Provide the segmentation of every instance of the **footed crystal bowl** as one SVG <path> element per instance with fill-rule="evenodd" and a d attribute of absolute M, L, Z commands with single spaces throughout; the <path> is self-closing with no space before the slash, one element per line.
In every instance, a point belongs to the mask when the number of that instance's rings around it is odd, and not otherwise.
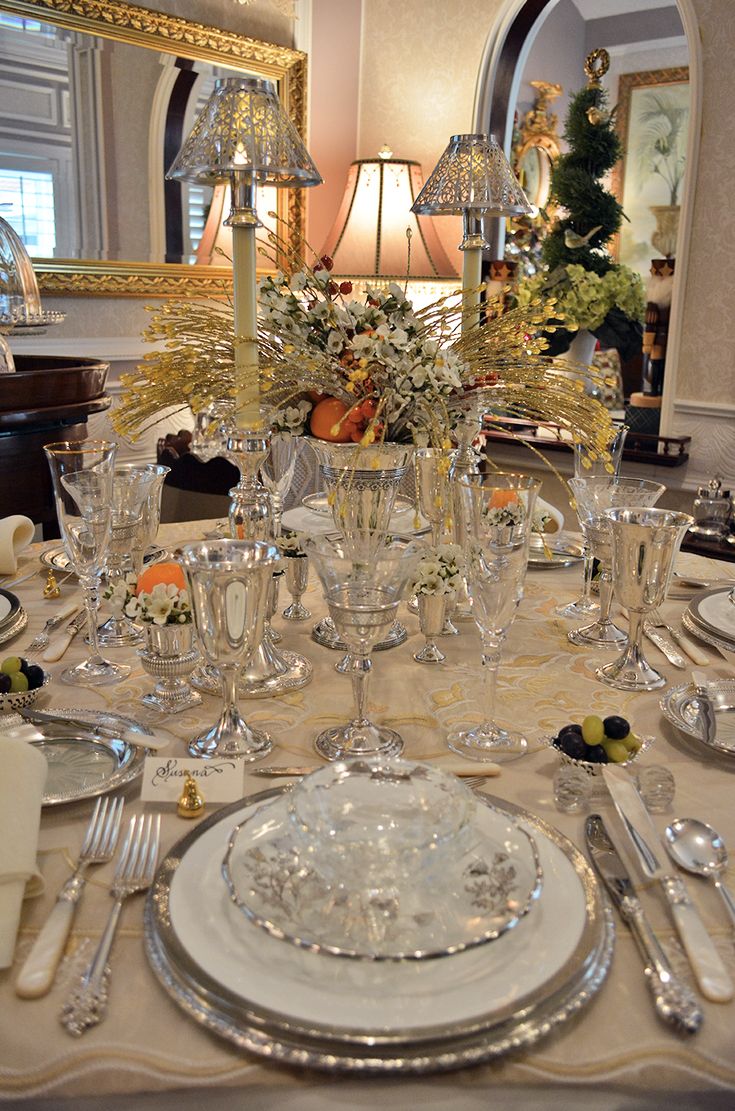
<path fill-rule="evenodd" d="M 488 805 L 476 806 L 474 795 L 455 778 L 428 765 L 376 757 L 333 764 L 305 778 L 293 792 L 259 809 L 232 831 L 222 870 L 232 900 L 250 920 L 276 937 L 312 951 L 372 960 L 415 960 L 445 956 L 495 939 L 517 924 L 532 907 L 541 889 L 542 874 L 532 836 L 509 816 Z"/>

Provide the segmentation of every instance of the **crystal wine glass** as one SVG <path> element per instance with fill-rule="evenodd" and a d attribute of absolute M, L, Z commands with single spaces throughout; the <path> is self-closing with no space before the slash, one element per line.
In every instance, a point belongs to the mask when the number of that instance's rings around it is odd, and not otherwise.
<path fill-rule="evenodd" d="M 64 441 L 49 444 L 44 448 L 52 478 L 57 515 L 67 554 L 82 586 L 88 622 L 89 657 L 81 664 L 64 670 L 61 675 L 62 681 L 85 686 L 98 686 L 116 682 L 129 675 L 130 667 L 109 662 L 100 653 L 97 632 L 97 614 L 99 603 L 99 581 L 103 572 L 111 534 L 113 474 L 117 445 L 106 441 L 87 439 L 76 442 Z"/>
<path fill-rule="evenodd" d="M 612 597 L 612 542 L 609 519 L 603 515 L 606 510 L 615 506 L 636 507 L 653 506 L 665 491 L 665 485 L 649 480 L 610 476 L 571 478 L 569 484 L 573 491 L 580 520 L 592 552 L 600 564 L 599 588 L 600 592 L 600 612 L 598 620 L 567 633 L 571 643 L 601 647 L 621 647 L 627 640 L 627 634 L 613 623 L 610 617 Z"/>
<path fill-rule="evenodd" d="M 441 542 L 446 523 L 451 517 L 449 474 L 454 453 L 438 448 L 416 448 L 414 457 L 416 477 L 417 500 L 421 513 L 431 526 L 432 544 L 436 548 Z"/>
<path fill-rule="evenodd" d="M 466 553 L 468 586 L 475 620 L 481 635 L 485 706 L 485 721 L 471 730 L 452 733 L 448 738 L 448 747 L 464 756 L 479 761 L 523 753 L 527 747 L 526 739 L 499 726 L 494 720 L 497 680 L 501 649 L 522 596 L 527 567 L 530 536 L 532 530 L 535 501 L 541 484 L 528 476 L 495 472 L 483 475 L 464 475 L 459 480 L 469 534 Z"/>
<path fill-rule="evenodd" d="M 624 426 L 616 431 L 611 441 L 607 444 L 605 453 L 578 444 L 574 445 L 574 460 L 575 478 L 614 477 L 618 475 L 628 428 Z M 584 619 L 598 612 L 598 604 L 591 598 L 591 589 L 593 570 L 593 556 L 584 529 L 584 519 L 578 514 L 583 534 L 584 576 L 582 595 L 575 601 L 556 610 L 559 616 Z"/>
<path fill-rule="evenodd" d="M 269 454 L 260 466 L 261 479 L 271 498 L 273 510 L 273 531 L 276 538 L 280 535 L 283 500 L 292 484 L 300 439 L 287 432 L 275 432 L 271 434 Z"/>
<path fill-rule="evenodd" d="M 158 481 L 155 472 L 144 465 L 124 464 L 114 468 L 112 486 L 111 536 L 108 550 L 107 567 L 108 582 L 112 585 L 124 578 L 126 571 L 132 570 L 132 553 L 136 548 L 141 551 L 142 563 L 142 548 L 138 535 L 141 530 L 145 505 Z M 122 612 L 111 616 L 98 630 L 99 643 L 104 646 L 123 646 L 137 644 L 143 640 L 143 631 Z"/>
<path fill-rule="evenodd" d="M 356 715 L 348 724 L 324 730 L 315 740 L 317 751 L 330 761 L 352 756 L 397 755 L 402 751 L 403 741 L 398 733 L 375 724 L 366 716 L 368 677 L 372 667 L 371 651 L 393 620 L 407 584 L 414 571 L 421 550 L 418 544 L 402 539 L 390 539 L 384 534 L 379 546 L 374 539 L 371 545 L 371 558 L 367 561 L 355 556 L 351 546 L 343 539 L 329 540 L 325 537 L 311 538 L 303 542 L 320 579 L 330 615 L 349 652 Z"/>
<path fill-rule="evenodd" d="M 241 667 L 247 663 L 263 638 L 267 603 L 273 571 L 278 559 L 277 548 L 264 542 L 223 540 L 189 545 L 183 549 L 182 560 L 189 584 L 194 619 L 200 643 L 209 664 L 218 668 L 222 680 L 224 707 L 217 723 L 189 743 L 188 750 L 192 756 L 211 757 L 238 757 L 248 762 L 260 759 L 270 751 L 272 744 L 267 734 L 251 728 L 241 716 L 238 706 L 238 679 Z"/>
<path fill-rule="evenodd" d="M 652 690 L 665 685 L 665 677 L 653 668 L 644 657 L 642 646 L 643 621 L 646 614 L 659 605 L 664 599 L 677 553 L 686 532 L 694 520 L 690 515 L 657 508 L 613 508 L 606 511 L 612 534 L 613 578 L 615 595 L 620 604 L 628 609 L 630 627 L 627 647 L 618 659 L 597 669 L 595 674 L 599 680 L 619 689 L 637 691 Z"/>

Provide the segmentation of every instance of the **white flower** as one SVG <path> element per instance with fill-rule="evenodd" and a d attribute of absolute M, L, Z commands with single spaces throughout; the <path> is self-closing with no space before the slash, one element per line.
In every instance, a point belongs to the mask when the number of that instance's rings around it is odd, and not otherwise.
<path fill-rule="evenodd" d="M 173 608 L 173 602 L 165 593 L 154 596 L 156 588 L 154 588 L 154 592 L 149 596 L 149 600 L 146 605 L 147 615 L 152 622 L 158 625 L 165 625 Z"/>

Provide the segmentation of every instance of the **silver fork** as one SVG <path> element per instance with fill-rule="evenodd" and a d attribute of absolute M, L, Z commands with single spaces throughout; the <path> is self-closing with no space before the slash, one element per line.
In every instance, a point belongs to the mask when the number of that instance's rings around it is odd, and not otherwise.
<path fill-rule="evenodd" d="M 696 663 L 700 666 L 707 666 L 709 662 L 707 655 L 685 634 L 676 629 L 666 622 L 656 606 L 647 614 L 646 622 L 657 628 L 664 629 L 678 646 Z"/>
<path fill-rule="evenodd" d="M 111 799 L 107 797 L 97 801 L 89 823 L 75 869 L 58 894 L 56 903 L 38 936 L 19 974 L 15 989 L 17 994 L 23 998 L 37 998 L 47 993 L 52 985 L 57 967 L 65 946 L 75 913 L 86 882 L 85 873 L 88 865 L 105 863 L 112 858 L 117 844 L 124 803 L 122 798 Z"/>
<path fill-rule="evenodd" d="M 157 864 L 160 836 L 160 815 L 136 816 L 131 819 L 110 890 L 114 903 L 98 947 L 90 963 L 62 1009 L 60 1020 L 72 1036 L 81 1036 L 86 1029 L 101 1022 L 106 1015 L 110 972 L 108 960 L 125 899 L 132 894 L 147 889 L 152 882 Z"/>
<path fill-rule="evenodd" d="M 36 635 L 24 649 L 25 652 L 30 653 L 42 650 L 48 646 L 50 638 L 49 633 L 58 626 L 65 620 L 73 615 L 79 607 L 79 603 L 77 599 L 72 599 L 63 606 L 57 613 L 47 620 L 41 632 Z"/>

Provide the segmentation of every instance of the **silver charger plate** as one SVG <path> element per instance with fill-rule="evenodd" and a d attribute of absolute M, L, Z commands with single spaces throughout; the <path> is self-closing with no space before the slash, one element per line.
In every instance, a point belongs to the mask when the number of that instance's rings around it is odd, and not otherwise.
<path fill-rule="evenodd" d="M 64 546 L 56 548 L 48 549 L 43 552 L 40 557 L 41 564 L 55 572 L 62 573 L 75 573 L 72 567 Z M 166 555 L 166 549 L 159 546 L 152 546 L 145 551 L 144 564 L 156 562 Z"/>
<path fill-rule="evenodd" d="M 699 593 L 691 600 L 686 612 L 694 623 L 706 632 L 731 644 L 731 650 L 735 650 L 735 605 L 729 602 L 728 597 L 732 590 L 731 585 L 724 588 L 709 589 Z"/>
<path fill-rule="evenodd" d="M 544 868 L 557 873 L 556 893 L 552 882 L 549 894 L 554 911 L 535 909 L 523 922 L 536 933 L 523 934 L 523 923 L 508 935 L 515 955 L 509 966 L 502 939 L 490 946 L 435 960 L 397 964 L 350 961 L 322 954 L 311 954 L 269 936 L 245 920 L 230 903 L 218 867 L 232 825 L 261 804 L 286 792 L 280 787 L 239 801 L 210 817 L 176 843 L 162 863 L 145 904 L 145 950 L 154 973 L 168 994 L 193 1020 L 242 1049 L 289 1064 L 352 1073 L 409 1074 L 464 1067 L 528 1047 L 583 1009 L 601 986 L 610 966 L 614 936 L 612 913 L 585 858 L 563 835 L 535 816 L 503 800 L 479 796 L 524 823 L 538 843 Z M 254 930 L 254 950 L 246 969 L 231 959 L 227 947 L 229 910 L 240 924 L 228 943 L 241 948 L 241 930 Z M 179 867 L 199 877 L 200 855 L 211 860 L 201 877 L 200 911 L 192 907 L 187 883 L 175 885 Z M 436 1009 L 424 977 L 439 977 L 444 986 L 438 997 L 453 1015 L 445 1018 Z M 531 975 L 536 987 L 503 994 L 496 991 L 498 975 L 513 986 Z M 406 1020 L 388 1019 L 382 983 L 373 981 L 383 968 L 392 1008 Z M 550 950 L 557 946 L 557 963 L 546 971 L 534 937 Z M 208 944 L 211 954 L 193 953 L 187 931 L 193 929 Z M 211 958 L 225 961 L 226 973 L 213 975 L 202 966 Z M 343 1018 L 356 1008 L 369 1010 L 369 1024 Z M 389 988 L 396 976 L 413 977 L 400 991 Z M 322 1000 L 311 1015 L 310 992 Z"/>
<path fill-rule="evenodd" d="M 687 631 L 697 637 L 704 642 L 720 650 L 725 653 L 735 652 L 735 642 L 729 640 L 722 636 L 718 636 L 699 625 L 692 617 L 688 611 L 684 611 L 681 618 L 682 624 Z"/>
<path fill-rule="evenodd" d="M 710 749 L 730 758 L 735 758 L 735 680 L 708 680 L 707 688 L 714 711 L 717 728 L 715 740 L 711 743 L 705 740 L 704 731 L 700 721 L 696 693 L 693 683 L 672 687 L 665 692 L 660 701 L 660 707 L 665 717 L 682 733 L 696 740 L 705 748 Z"/>
<path fill-rule="evenodd" d="M 142 775 L 145 757 L 149 750 L 131 744 L 121 738 L 99 737 L 93 740 L 83 736 L 74 737 L 70 729 L 70 735 L 63 737 L 48 737 L 30 742 L 45 755 L 49 767 L 43 798 L 44 807 L 70 803 L 102 795 L 132 783 Z M 141 724 L 117 714 L 100 711 L 49 707 L 47 711 L 88 723 L 92 727 L 99 725 L 112 729 L 131 730 L 142 735 L 151 735 L 151 731 Z"/>
<path fill-rule="evenodd" d="M 24 630 L 28 622 L 28 616 L 25 610 L 21 607 L 12 621 L 4 625 L 0 629 L 0 645 L 7 643 Z"/>
<path fill-rule="evenodd" d="M 583 557 L 583 546 L 577 542 L 562 538 L 546 537 L 546 544 L 549 554 L 545 551 L 543 546 L 532 541 L 529 551 L 528 569 L 542 570 L 567 567 L 578 563 Z"/>
<path fill-rule="evenodd" d="M 21 609 L 21 605 L 20 601 L 16 595 L 4 589 L 0 588 L 0 632 L 16 621 Z"/>

